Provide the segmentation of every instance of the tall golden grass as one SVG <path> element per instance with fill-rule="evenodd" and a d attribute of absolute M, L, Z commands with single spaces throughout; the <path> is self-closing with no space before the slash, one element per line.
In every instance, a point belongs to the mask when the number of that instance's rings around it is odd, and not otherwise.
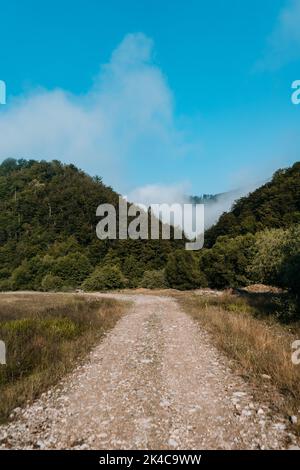
<path fill-rule="evenodd" d="M 187 294 L 178 298 L 187 313 L 199 322 L 211 334 L 214 344 L 228 355 L 242 374 L 254 382 L 263 392 L 269 400 L 274 398 L 271 390 L 278 389 L 280 400 L 276 401 L 276 405 L 287 415 L 299 415 L 300 403 L 300 366 L 292 363 L 292 344 L 295 339 L 300 339 L 300 329 L 298 325 L 289 326 L 280 324 L 269 316 L 262 318 L 260 310 L 259 317 L 253 306 L 249 305 L 247 298 L 241 298 L 235 295 L 225 294 L 218 297 L 201 297 L 194 294 Z M 299 433 L 299 424 L 296 429 Z"/>
<path fill-rule="evenodd" d="M 37 397 L 50 386 L 58 382 L 61 377 L 73 368 L 101 337 L 103 333 L 113 327 L 126 306 L 112 299 L 99 299 L 71 294 L 33 294 L 0 294 L 0 340 L 5 342 L 7 353 L 7 365 L 0 365 L 0 421 L 6 421 L 13 409 Z"/>

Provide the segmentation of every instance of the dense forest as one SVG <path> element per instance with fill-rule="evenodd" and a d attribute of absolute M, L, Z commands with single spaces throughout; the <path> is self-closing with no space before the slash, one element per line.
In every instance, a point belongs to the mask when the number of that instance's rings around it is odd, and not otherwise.
<path fill-rule="evenodd" d="M 300 223 L 300 162 L 297 162 L 290 168 L 278 170 L 270 181 L 248 195 L 239 199 L 234 205 L 231 211 L 223 214 L 217 223 L 206 232 L 205 237 L 205 243 L 207 247 L 212 247 L 216 242 L 218 237 L 224 235 L 233 237 L 249 233 L 254 234 L 267 228 L 287 228 L 294 224 Z"/>
<path fill-rule="evenodd" d="M 99 240 L 96 235 L 96 226 L 100 219 L 96 217 L 96 208 L 103 203 L 110 203 L 118 209 L 119 195 L 109 187 L 105 186 L 99 177 L 92 178 L 72 165 L 64 165 L 57 161 L 49 162 L 6 159 L 0 166 L 0 289 L 26 289 L 69 288 L 80 287 L 81 283 L 97 268 L 94 276 L 103 265 L 116 267 L 123 284 L 133 287 L 141 280 L 145 272 L 161 270 L 165 266 L 169 253 L 176 249 L 184 246 L 184 240 Z M 114 269 L 110 276 L 116 275 Z M 107 287 L 113 287 L 110 282 Z"/>
<path fill-rule="evenodd" d="M 132 240 L 98 240 L 95 229 L 97 224 L 96 209 L 100 203 L 111 203 L 117 208 L 119 195 L 103 183 L 101 178 L 89 176 L 72 165 L 65 165 L 57 161 L 50 162 L 7 159 L 0 166 L 0 289 L 66 290 L 81 287 L 86 290 L 95 290 L 142 286 L 150 288 L 172 287 L 183 290 L 204 287 L 218 288 L 239 287 L 255 283 L 263 283 L 281 287 L 289 292 L 298 300 L 300 291 L 300 162 L 296 163 L 290 168 L 276 171 L 271 181 L 236 202 L 231 211 L 223 214 L 217 223 L 205 233 L 205 247 L 197 252 L 189 252 L 184 249 L 184 240 Z"/>

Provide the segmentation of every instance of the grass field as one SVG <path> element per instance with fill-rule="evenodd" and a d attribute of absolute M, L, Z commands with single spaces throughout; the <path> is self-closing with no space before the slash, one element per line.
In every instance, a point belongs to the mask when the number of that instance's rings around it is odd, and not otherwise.
<path fill-rule="evenodd" d="M 0 297 L 0 340 L 4 341 L 6 346 L 6 365 L 0 365 L 0 422 L 7 420 L 12 410 L 37 397 L 50 386 L 54 384 L 77 364 L 107 330 L 113 327 L 122 314 L 126 306 L 112 299 L 100 299 L 72 294 L 10 293 L 2 293 Z"/>
<path fill-rule="evenodd" d="M 225 352 L 242 375 L 257 385 L 257 389 L 276 407 L 289 416 L 299 415 L 300 409 L 300 365 L 294 365 L 291 358 L 293 341 L 300 339 L 300 325 L 295 323 L 288 325 L 281 324 L 269 315 L 269 306 L 265 298 L 259 296 L 255 299 L 228 294 L 224 294 L 216 297 L 204 296 L 189 293 L 185 293 L 177 296 L 184 309 L 210 333 L 216 347 Z M 276 400 L 272 392 L 275 388 L 279 393 L 280 400 Z M 300 429 L 299 424 L 295 427 L 298 433 Z M 262 315 L 264 310 L 267 315 Z"/>

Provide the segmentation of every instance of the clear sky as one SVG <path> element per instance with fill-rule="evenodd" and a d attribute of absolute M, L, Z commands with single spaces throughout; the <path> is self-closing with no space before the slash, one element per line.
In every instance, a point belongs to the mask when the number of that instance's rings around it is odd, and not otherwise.
<path fill-rule="evenodd" d="M 59 0 L 46 1 L 30 0 L 0 0 L 0 78 L 7 84 L 7 104 L 0 106 L 0 160 L 9 156 L 54 159 L 74 163 L 91 174 L 99 174 L 119 192 L 128 193 L 146 188 L 150 191 L 186 191 L 193 194 L 220 192 L 268 178 L 274 170 L 300 159 L 300 106 L 291 104 L 291 83 L 300 77 L 300 0 Z"/>

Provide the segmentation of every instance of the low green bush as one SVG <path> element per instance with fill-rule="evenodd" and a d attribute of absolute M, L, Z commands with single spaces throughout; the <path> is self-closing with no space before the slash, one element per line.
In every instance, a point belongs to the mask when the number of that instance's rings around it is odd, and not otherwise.
<path fill-rule="evenodd" d="M 119 289 L 125 287 L 126 281 L 124 276 L 118 266 L 101 266 L 96 268 L 93 272 L 82 284 L 82 288 L 86 291 L 97 291 Z"/>
<path fill-rule="evenodd" d="M 147 270 L 149 271 L 145 271 L 140 285 L 145 288 L 152 289 L 157 289 L 166 288 L 167 284 L 164 270 Z"/>
<path fill-rule="evenodd" d="M 189 251 L 177 250 L 169 255 L 165 270 L 166 278 L 169 287 L 181 290 L 185 290 L 194 289 L 201 287 L 205 287 L 207 283 L 206 279 L 202 272 L 199 271 L 198 261 L 196 255 Z"/>
<path fill-rule="evenodd" d="M 47 291 L 58 291 L 62 289 L 63 285 L 63 280 L 58 276 L 56 276 L 51 274 L 47 274 L 42 280 L 41 284 L 42 290 Z"/>

